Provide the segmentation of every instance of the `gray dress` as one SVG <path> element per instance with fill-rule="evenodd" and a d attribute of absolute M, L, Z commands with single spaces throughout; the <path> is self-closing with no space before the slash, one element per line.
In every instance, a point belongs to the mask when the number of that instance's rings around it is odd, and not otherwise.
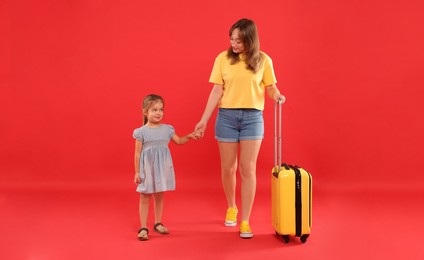
<path fill-rule="evenodd" d="M 142 143 L 142 149 L 140 159 L 140 177 L 142 181 L 137 187 L 137 192 L 149 194 L 152 193 L 175 190 L 175 177 L 173 163 L 168 144 L 175 132 L 174 128 L 171 125 L 163 124 L 156 128 L 150 128 L 146 126 L 143 126 L 134 130 L 133 137 Z"/>

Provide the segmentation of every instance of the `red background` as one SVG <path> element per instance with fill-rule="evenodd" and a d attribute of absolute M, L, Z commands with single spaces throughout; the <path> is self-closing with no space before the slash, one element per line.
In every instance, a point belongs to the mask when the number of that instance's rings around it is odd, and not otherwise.
<path fill-rule="evenodd" d="M 253 1 L 249 0 L 181 1 L 82 1 L 42 1 L 10 0 L 0 2 L 0 188 L 4 191 L 42 190 L 47 189 L 68 190 L 84 188 L 109 189 L 124 188 L 132 191 L 134 141 L 131 132 L 142 124 L 141 101 L 146 94 L 157 93 L 165 98 L 165 122 L 174 125 L 179 136 L 192 131 L 202 113 L 212 86 L 208 80 L 215 56 L 228 47 L 228 29 L 239 18 L 248 17 L 256 21 L 261 41 L 261 49 L 272 57 L 279 87 L 287 99 L 284 109 L 283 160 L 307 168 L 314 177 L 314 189 L 319 192 L 335 192 L 348 191 L 377 193 L 382 190 L 394 194 L 414 191 L 422 197 L 424 176 L 420 171 L 424 148 L 423 91 L 424 30 L 423 7 L 421 1 L 334 1 Z M 205 139 L 180 146 L 170 144 L 176 168 L 178 186 L 180 190 L 203 189 L 219 195 L 220 203 L 224 203 L 219 177 L 219 158 L 213 131 L 214 118 L 211 118 Z M 273 161 L 273 105 L 268 98 L 264 112 L 266 132 L 258 163 L 258 184 L 260 189 L 269 189 L 269 176 Z"/>

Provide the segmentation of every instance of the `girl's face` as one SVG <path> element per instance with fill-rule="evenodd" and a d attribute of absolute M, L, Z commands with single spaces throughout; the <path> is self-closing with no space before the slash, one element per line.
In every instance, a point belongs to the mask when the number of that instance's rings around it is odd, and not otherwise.
<path fill-rule="evenodd" d="M 237 29 L 234 29 L 230 37 L 230 42 L 232 49 L 234 53 L 243 53 L 245 50 L 244 44 L 239 36 L 239 29 L 235 28 Z"/>
<path fill-rule="evenodd" d="M 160 101 L 156 101 L 158 102 L 155 102 L 149 107 L 147 111 L 145 111 L 145 115 L 147 118 L 149 124 L 159 124 L 161 120 L 163 117 L 163 103 Z"/>

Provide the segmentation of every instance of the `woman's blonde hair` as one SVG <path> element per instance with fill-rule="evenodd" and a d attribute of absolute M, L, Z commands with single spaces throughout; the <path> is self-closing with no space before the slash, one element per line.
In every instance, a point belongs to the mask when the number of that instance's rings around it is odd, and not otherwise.
<path fill-rule="evenodd" d="M 160 102 L 164 105 L 164 101 L 162 97 L 158 95 L 154 94 L 149 94 L 144 98 L 142 108 L 144 119 L 144 123 L 145 125 L 148 121 L 147 117 L 145 114 L 151 106 L 155 103 Z"/>
<path fill-rule="evenodd" d="M 230 38 L 235 29 L 239 29 L 239 36 L 245 48 L 244 56 L 245 55 L 244 61 L 245 61 L 247 65 L 247 69 L 257 73 L 262 61 L 262 58 L 259 49 L 259 39 L 256 24 L 251 20 L 246 18 L 242 18 L 232 25 L 229 31 Z M 231 45 L 227 52 L 227 57 L 231 60 L 231 64 L 235 64 L 241 60 L 238 53 L 233 52 Z"/>

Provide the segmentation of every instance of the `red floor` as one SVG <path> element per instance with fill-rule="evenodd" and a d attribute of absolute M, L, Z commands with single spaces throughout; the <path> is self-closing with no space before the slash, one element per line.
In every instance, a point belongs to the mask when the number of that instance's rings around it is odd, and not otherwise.
<path fill-rule="evenodd" d="M 424 255 L 421 236 L 424 230 L 421 220 L 423 215 L 423 192 L 365 191 L 358 190 L 340 191 L 315 187 L 313 205 L 313 227 L 311 236 L 305 245 L 295 239 L 289 244 L 284 244 L 280 238 L 275 235 L 270 222 L 270 192 L 264 182 L 259 184 L 254 211 L 251 222 L 256 237 L 250 240 L 243 240 L 238 237 L 237 228 L 224 228 L 222 219 L 225 212 L 224 196 L 220 187 L 214 187 L 215 183 L 194 189 L 192 184 L 180 181 L 178 190 L 167 194 L 166 198 L 164 223 L 170 228 L 171 234 L 164 236 L 151 232 L 149 241 L 140 242 L 135 238 L 138 227 L 137 204 L 138 198 L 131 185 L 120 180 L 112 186 L 92 184 L 85 185 L 77 184 L 64 187 L 60 185 L 26 185 L 0 184 L 1 232 L 0 259 L 141 259 L 145 258 L 156 259 L 278 259 L 292 257 L 286 259 L 423 259 Z"/>

